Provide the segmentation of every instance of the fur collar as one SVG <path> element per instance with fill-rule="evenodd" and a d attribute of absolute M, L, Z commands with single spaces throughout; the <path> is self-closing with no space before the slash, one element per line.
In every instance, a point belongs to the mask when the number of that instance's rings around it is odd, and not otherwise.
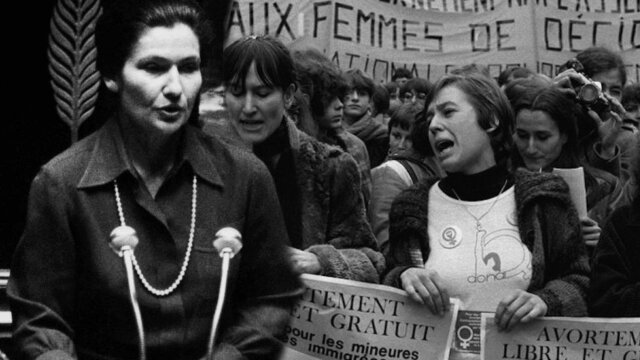
<path fill-rule="evenodd" d="M 542 198 L 559 201 L 565 207 L 574 207 L 571 199 L 569 195 L 569 187 L 560 176 L 552 173 L 542 172 L 533 172 L 519 167 L 515 172 L 514 176 L 515 180 L 515 194 L 517 206 L 517 212 L 521 214 L 524 209 Z"/>

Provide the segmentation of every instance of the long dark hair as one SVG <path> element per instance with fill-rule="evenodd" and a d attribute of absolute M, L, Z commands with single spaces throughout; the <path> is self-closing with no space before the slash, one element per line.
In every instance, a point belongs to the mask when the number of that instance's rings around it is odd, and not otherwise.
<path fill-rule="evenodd" d="M 316 120 L 325 115 L 325 109 L 331 102 L 335 98 L 341 99 L 347 94 L 348 86 L 338 67 L 334 64 L 323 54 L 318 50 L 311 48 L 307 49 L 294 51 L 292 56 L 295 62 L 297 78 L 301 91 L 310 97 L 310 106 L 311 112 Z"/>
<path fill-rule="evenodd" d="M 539 111 L 545 112 L 556 125 L 561 133 L 567 137 L 558 158 L 550 165 L 555 168 L 569 168 L 584 167 L 585 185 L 590 187 L 598 182 L 593 174 L 593 169 L 585 159 L 581 148 L 578 133 L 578 122 L 580 118 L 580 105 L 575 101 L 575 97 L 562 91 L 551 84 L 541 83 L 529 80 L 519 80 L 509 85 L 506 90 L 516 115 L 522 110 Z M 524 166 L 524 162 L 518 150 L 514 149 L 512 155 L 512 166 L 517 167 Z M 518 87 L 516 92 L 514 85 Z"/>
<path fill-rule="evenodd" d="M 577 167 L 582 165 L 578 143 L 577 126 L 577 120 L 578 104 L 571 98 L 567 96 L 560 90 L 553 86 L 540 87 L 535 86 L 523 88 L 519 96 L 512 99 L 513 109 L 516 115 L 522 110 L 539 111 L 545 112 L 557 126 L 561 134 L 565 135 L 567 140 L 563 146 L 559 156 L 552 165 L 558 168 L 570 168 Z M 514 150 L 513 166 L 523 166 L 523 161 L 518 150 Z"/>

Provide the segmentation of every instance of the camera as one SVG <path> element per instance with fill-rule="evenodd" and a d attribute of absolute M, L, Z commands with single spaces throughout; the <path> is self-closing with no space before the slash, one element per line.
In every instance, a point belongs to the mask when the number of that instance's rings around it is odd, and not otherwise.
<path fill-rule="evenodd" d="M 584 67 L 577 59 L 573 58 L 566 62 L 562 67 L 562 69 L 573 69 L 581 76 L 581 80 L 577 83 L 577 82 L 572 81 L 577 94 L 577 98 L 579 103 L 593 110 L 598 114 L 602 114 L 609 111 L 611 108 L 609 100 L 603 95 L 601 83 L 592 80 L 584 74 Z"/>

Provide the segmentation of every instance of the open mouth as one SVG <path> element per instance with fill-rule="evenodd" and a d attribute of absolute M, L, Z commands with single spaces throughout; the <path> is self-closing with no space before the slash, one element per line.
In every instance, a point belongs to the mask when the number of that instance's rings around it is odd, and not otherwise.
<path fill-rule="evenodd" d="M 248 130 L 253 130 L 257 129 L 261 127 L 263 123 L 262 121 L 242 120 L 240 120 L 239 123 L 242 127 Z"/>
<path fill-rule="evenodd" d="M 453 141 L 446 139 L 442 139 L 444 140 L 437 140 L 435 143 L 435 148 L 438 153 L 442 153 L 453 147 L 454 145 Z"/>

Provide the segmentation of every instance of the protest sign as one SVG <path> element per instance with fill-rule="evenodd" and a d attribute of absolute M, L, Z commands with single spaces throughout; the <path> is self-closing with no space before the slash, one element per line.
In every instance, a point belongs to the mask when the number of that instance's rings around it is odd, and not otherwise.
<path fill-rule="evenodd" d="M 508 332 L 500 332 L 494 322 L 493 314 L 482 314 L 482 359 L 491 360 L 513 359 L 528 360 L 636 360 L 640 359 L 640 318 L 573 318 L 551 317 L 537 319 L 527 324 L 519 324 Z"/>
<path fill-rule="evenodd" d="M 410 300 L 404 291 L 392 287 L 305 274 L 302 279 L 306 287 L 304 295 L 292 311 L 290 323 L 286 330 L 286 337 L 280 340 L 285 344 L 285 350 L 281 360 L 322 359 L 356 360 L 357 359 L 384 360 L 428 360 L 447 359 L 453 335 L 456 314 L 459 304 L 457 300 L 452 300 L 451 310 L 443 316 L 433 315 L 427 307 Z"/>
<path fill-rule="evenodd" d="M 475 63 L 487 66 L 492 76 L 497 77 L 502 70 L 516 66 L 524 66 L 550 76 L 556 75 L 560 66 L 580 51 L 592 46 L 606 46 L 621 54 L 625 62 L 630 80 L 638 82 L 640 78 L 640 3 L 632 0 L 372 0 L 365 1 L 347 0 L 240 0 L 234 1 L 226 28 L 229 42 L 250 34 L 270 34 L 291 45 L 313 46 L 319 49 L 343 69 L 358 68 L 379 81 L 389 81 L 394 70 L 400 67 L 407 67 L 417 76 L 433 81 L 460 65 Z"/>

